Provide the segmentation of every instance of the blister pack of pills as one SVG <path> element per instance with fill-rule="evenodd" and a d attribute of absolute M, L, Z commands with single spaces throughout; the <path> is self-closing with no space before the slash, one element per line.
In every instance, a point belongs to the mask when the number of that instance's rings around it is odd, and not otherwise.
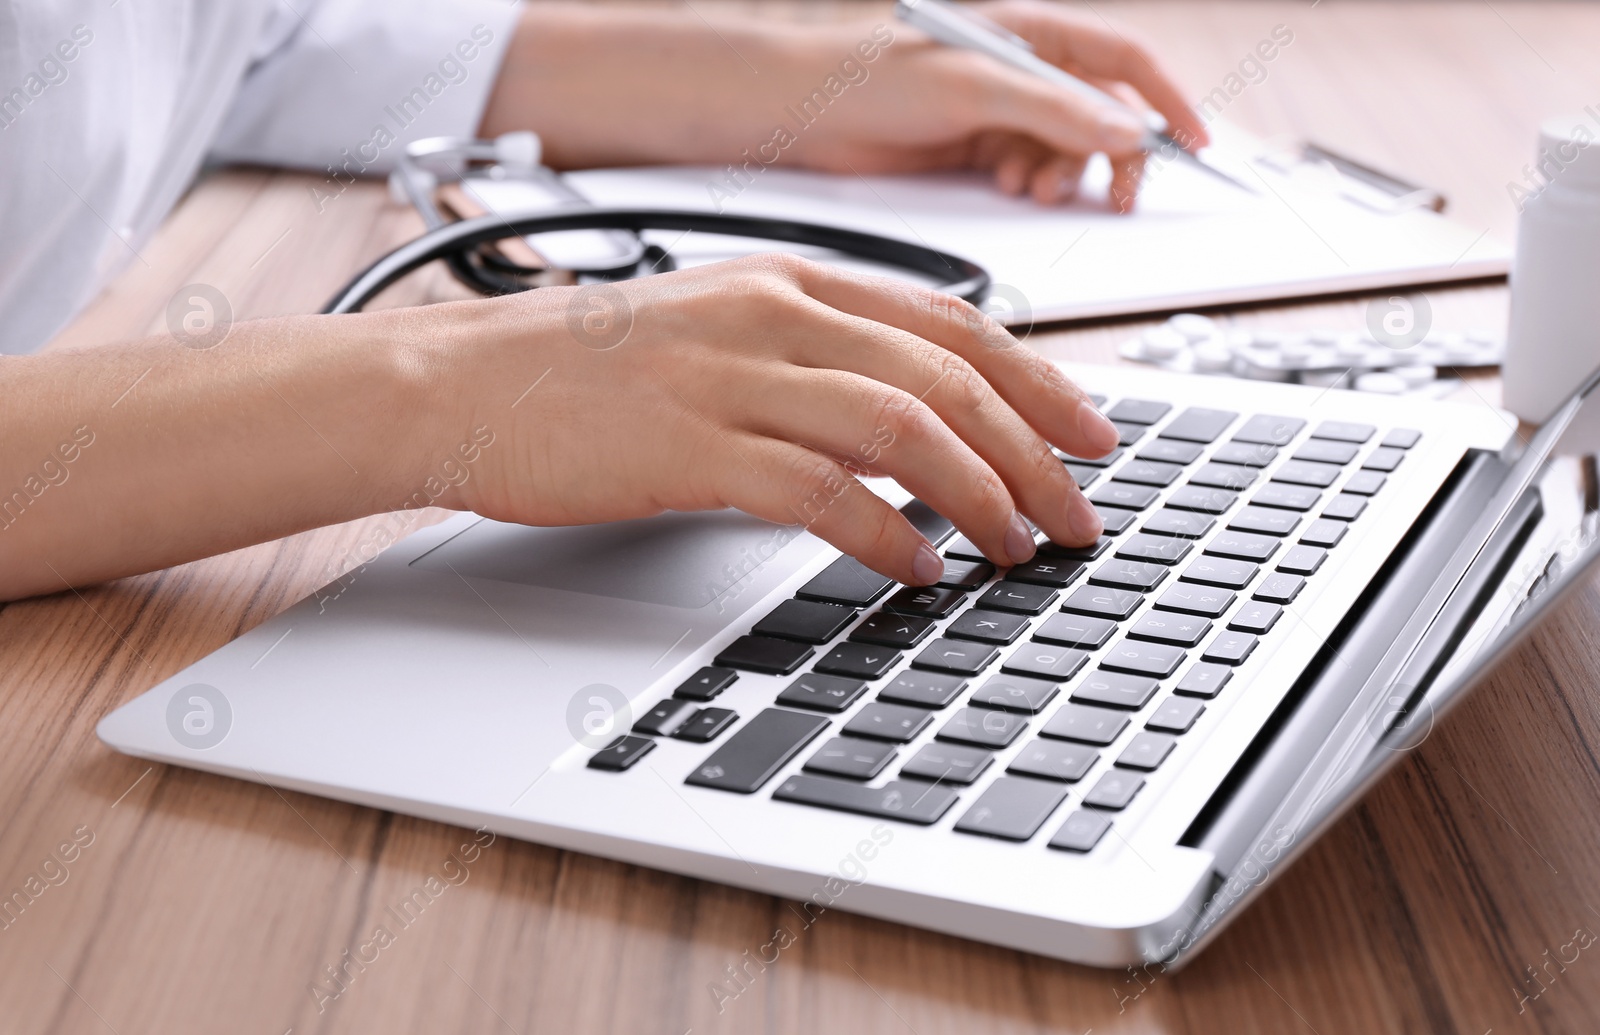
<path fill-rule="evenodd" d="M 1323 329 L 1306 332 L 1276 332 L 1224 328 L 1207 316 L 1184 312 L 1124 343 L 1119 350 L 1122 357 L 1176 371 L 1344 388 L 1386 394 L 1434 394 L 1442 388 L 1435 383 L 1455 370 L 1498 366 L 1504 353 L 1504 334 L 1492 330 L 1432 331 L 1411 342 L 1408 337 L 1394 337 L 1387 343 L 1369 332 Z"/>

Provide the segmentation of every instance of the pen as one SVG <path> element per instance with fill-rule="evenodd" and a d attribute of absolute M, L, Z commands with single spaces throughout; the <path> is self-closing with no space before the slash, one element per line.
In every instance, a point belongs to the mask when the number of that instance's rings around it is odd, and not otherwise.
<path fill-rule="evenodd" d="M 1040 77 L 1094 103 L 1129 110 L 1122 101 L 1037 56 L 1028 42 L 988 19 L 950 0 L 896 0 L 895 16 L 945 45 L 981 52 L 1005 64 Z M 1176 154 L 1188 159 L 1200 168 L 1238 188 L 1253 194 L 1257 193 L 1253 188 L 1203 161 L 1180 145 L 1166 133 L 1167 121 L 1156 111 L 1135 113 L 1147 126 L 1141 145 L 1146 152 Z"/>

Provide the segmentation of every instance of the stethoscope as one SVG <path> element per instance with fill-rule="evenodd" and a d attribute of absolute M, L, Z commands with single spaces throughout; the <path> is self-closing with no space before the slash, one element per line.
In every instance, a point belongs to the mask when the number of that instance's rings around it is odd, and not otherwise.
<path fill-rule="evenodd" d="M 578 279 L 621 280 L 675 269 L 673 259 L 661 246 L 646 242 L 641 235 L 648 230 L 697 232 L 757 239 L 827 250 L 927 277 L 943 291 L 979 305 L 987 301 L 992 279 L 983 266 L 928 246 L 846 228 L 775 217 L 744 216 L 689 210 L 596 207 L 558 174 L 541 164 L 541 144 L 536 134 L 519 131 L 488 140 L 441 137 L 419 140 L 406 147 L 389 179 L 391 196 L 416 208 L 427 228 L 424 234 L 380 258 L 350 282 L 324 307 L 324 314 L 356 312 L 388 285 L 429 262 L 443 260 L 457 281 L 484 295 L 501 295 L 533 289 L 552 269 L 521 264 L 492 246 L 502 240 L 565 231 L 602 231 L 612 253 L 600 260 L 564 264 L 563 272 Z M 475 176 L 496 179 L 519 178 L 537 183 L 558 207 L 522 215 L 493 214 L 450 221 L 435 203 L 435 192 L 442 183 L 470 182 Z"/>

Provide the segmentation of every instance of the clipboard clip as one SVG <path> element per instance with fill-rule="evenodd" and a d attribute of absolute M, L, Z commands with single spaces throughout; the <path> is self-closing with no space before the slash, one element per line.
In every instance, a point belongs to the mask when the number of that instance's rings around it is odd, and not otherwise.
<path fill-rule="evenodd" d="M 1345 198 L 1379 212 L 1392 214 L 1424 207 L 1435 212 L 1444 212 L 1448 198 L 1440 191 L 1412 182 L 1310 141 L 1294 141 L 1257 156 L 1255 161 L 1285 176 L 1310 168 L 1320 170 L 1329 180 L 1331 189 Z"/>

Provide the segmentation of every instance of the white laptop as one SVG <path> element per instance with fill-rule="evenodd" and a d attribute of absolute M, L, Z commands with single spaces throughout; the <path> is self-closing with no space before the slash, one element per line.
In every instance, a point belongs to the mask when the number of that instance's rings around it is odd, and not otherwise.
<path fill-rule="evenodd" d="M 1124 447 L 1106 461 L 1065 460 L 1107 518 L 1107 535 L 1091 550 L 1044 549 L 1032 563 L 996 572 L 935 515 L 890 482 L 875 487 L 910 513 L 950 559 L 944 586 L 931 590 L 896 587 L 807 534 L 727 512 L 540 530 L 463 515 L 424 530 L 105 717 L 99 736 L 130 754 L 454 823 L 783 896 L 809 910 L 842 909 L 1102 967 L 1181 959 L 1194 952 L 1454 702 L 1589 563 L 1597 490 L 1593 461 L 1554 449 L 1576 400 L 1527 445 L 1496 409 L 1108 367 L 1067 367 L 1123 429 Z"/>

